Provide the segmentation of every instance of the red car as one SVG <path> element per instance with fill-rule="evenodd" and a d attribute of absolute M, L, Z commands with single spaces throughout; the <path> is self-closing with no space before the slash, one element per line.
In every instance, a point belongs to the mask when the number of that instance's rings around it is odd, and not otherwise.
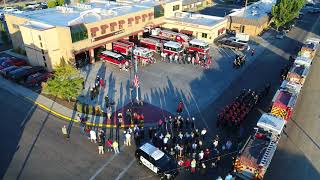
<path fill-rule="evenodd" d="M 52 78 L 52 74 L 48 72 L 42 73 L 38 72 L 38 73 L 33 74 L 27 77 L 26 81 L 25 82 L 26 86 L 33 86 L 38 85 L 45 81 L 47 81 L 51 76 Z"/>
<path fill-rule="evenodd" d="M 13 58 L 9 58 L 11 59 L 7 59 L 9 60 L 5 62 L 11 65 L 19 66 L 23 66 L 27 65 L 27 62 L 25 60 Z"/>

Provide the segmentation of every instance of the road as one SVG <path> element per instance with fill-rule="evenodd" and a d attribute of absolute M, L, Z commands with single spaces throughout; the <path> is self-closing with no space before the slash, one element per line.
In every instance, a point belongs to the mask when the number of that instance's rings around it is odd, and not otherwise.
<path fill-rule="evenodd" d="M 70 141 L 65 140 L 61 133 L 61 128 L 64 124 L 70 125 L 63 120 L 51 115 L 20 97 L 0 89 L 0 104 L 2 125 L 0 131 L 2 142 L 0 146 L 0 179 L 91 179 L 158 179 L 147 168 L 139 166 L 134 160 L 134 146 L 123 149 L 120 156 L 115 156 L 109 152 L 104 155 L 97 155 L 97 145 L 89 142 L 87 138 L 79 134 L 80 129 L 76 124 L 72 124 Z M 320 165 L 318 157 L 320 156 L 318 130 L 320 126 L 319 115 L 319 85 L 315 83 L 320 74 L 319 61 L 315 61 L 308 79 L 298 102 L 294 116 L 286 129 L 286 134 L 282 138 L 267 175 L 265 179 L 319 179 L 319 169 Z M 202 119 L 196 126 L 203 127 L 205 122 L 210 129 L 210 136 L 222 132 L 215 128 L 216 114 L 237 95 L 244 88 L 261 88 L 268 82 L 272 82 L 272 90 L 269 95 L 265 97 L 261 105 L 250 114 L 246 124 L 248 133 L 260 115 L 260 111 L 267 111 L 268 104 L 279 85 L 279 77 L 280 71 L 287 63 L 289 55 L 296 54 L 297 46 L 301 43 L 311 30 L 316 21 L 316 16 L 306 15 L 303 21 L 282 40 L 273 40 L 274 33 L 266 34 L 263 39 L 255 39 L 257 44 L 265 45 L 270 43 L 254 62 L 235 80 L 231 84 L 220 97 L 211 102 L 209 106 L 196 114 L 197 118 Z M 212 179 L 224 174 L 227 170 L 219 172 L 210 169 L 206 175 L 200 179 Z M 182 173 L 178 179 L 195 179 L 198 175 L 190 177 L 188 173 Z M 313 28 L 319 36 L 319 22 Z"/>

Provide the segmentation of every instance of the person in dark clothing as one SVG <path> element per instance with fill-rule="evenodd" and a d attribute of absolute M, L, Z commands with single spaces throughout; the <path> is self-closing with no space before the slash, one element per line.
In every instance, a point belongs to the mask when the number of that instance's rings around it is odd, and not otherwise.
<path fill-rule="evenodd" d="M 148 131 L 149 139 L 152 139 L 153 135 L 153 131 L 151 126 Z"/>
<path fill-rule="evenodd" d="M 106 108 L 109 107 L 109 99 L 108 95 L 106 96 L 105 96 L 104 100 L 105 98 L 105 101 Z"/>
<path fill-rule="evenodd" d="M 251 56 L 254 56 L 255 52 L 255 51 L 254 47 L 251 52 Z"/>
<path fill-rule="evenodd" d="M 182 113 L 183 109 L 183 103 L 184 102 L 180 101 L 177 108 L 177 113 L 180 114 Z"/>
<path fill-rule="evenodd" d="M 140 129 L 140 134 L 139 132 L 141 139 L 144 139 L 144 135 L 145 131 L 143 127 Z"/>

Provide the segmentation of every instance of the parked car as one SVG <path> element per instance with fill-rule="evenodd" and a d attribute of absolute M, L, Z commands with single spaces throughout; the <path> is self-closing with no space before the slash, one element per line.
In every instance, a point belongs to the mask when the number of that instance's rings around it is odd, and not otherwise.
<path fill-rule="evenodd" d="M 51 73 L 47 72 L 41 73 L 40 72 L 30 75 L 26 78 L 25 85 L 28 86 L 36 86 L 43 82 L 47 81 L 52 75 Z"/>
<path fill-rule="evenodd" d="M 20 70 L 16 70 L 12 72 L 9 73 L 8 77 L 11 79 L 15 81 L 19 81 L 23 80 L 27 77 L 32 74 L 34 74 L 38 72 L 44 71 L 44 68 L 40 66 L 36 66 L 32 67 L 30 66 L 26 66 Z"/>
<path fill-rule="evenodd" d="M 15 66 L 9 66 L 11 67 L 7 67 L 5 68 L 0 70 L 0 74 L 4 77 L 6 77 L 7 73 L 11 71 L 13 71 L 17 69 L 19 69 L 19 67 Z"/>
<path fill-rule="evenodd" d="M 15 66 L 23 66 L 27 65 L 27 62 L 24 60 L 12 58 L 11 58 L 9 59 L 8 59 L 2 62 L 1 65 L 8 64 L 12 66 L 14 65 Z"/>
<path fill-rule="evenodd" d="M 162 179 L 174 179 L 178 174 L 176 161 L 170 156 L 169 156 L 151 144 L 150 143 L 146 143 L 140 147 L 136 150 L 135 155 L 136 158 L 138 163 L 147 167 L 155 173 L 159 175 Z"/>

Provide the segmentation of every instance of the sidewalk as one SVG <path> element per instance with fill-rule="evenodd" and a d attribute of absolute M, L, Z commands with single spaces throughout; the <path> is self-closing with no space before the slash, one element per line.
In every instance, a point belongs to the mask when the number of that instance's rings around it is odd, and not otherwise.
<path fill-rule="evenodd" d="M 76 119 L 77 114 L 84 116 L 82 113 L 75 111 L 63 106 L 56 102 L 35 92 L 31 91 L 31 90 L 13 82 L 7 80 L 1 77 L 0 80 L 0 84 L 1 88 L 26 99 L 33 102 L 35 104 L 54 115 L 66 120 L 71 121 L 78 122 Z M 140 107 L 135 107 L 136 111 L 143 114 L 145 118 L 144 126 L 147 127 L 155 125 L 157 121 L 165 116 L 171 115 L 170 113 L 154 106 L 150 104 L 145 104 Z M 108 128 L 116 126 L 116 115 L 121 111 L 125 116 L 125 112 L 129 106 L 128 104 L 117 110 L 113 110 L 113 113 L 111 117 L 112 121 L 106 121 L 105 117 L 96 116 L 88 115 L 87 125 L 101 127 L 106 127 Z M 130 126 L 130 122 L 124 121 L 120 127 L 126 127 Z"/>

